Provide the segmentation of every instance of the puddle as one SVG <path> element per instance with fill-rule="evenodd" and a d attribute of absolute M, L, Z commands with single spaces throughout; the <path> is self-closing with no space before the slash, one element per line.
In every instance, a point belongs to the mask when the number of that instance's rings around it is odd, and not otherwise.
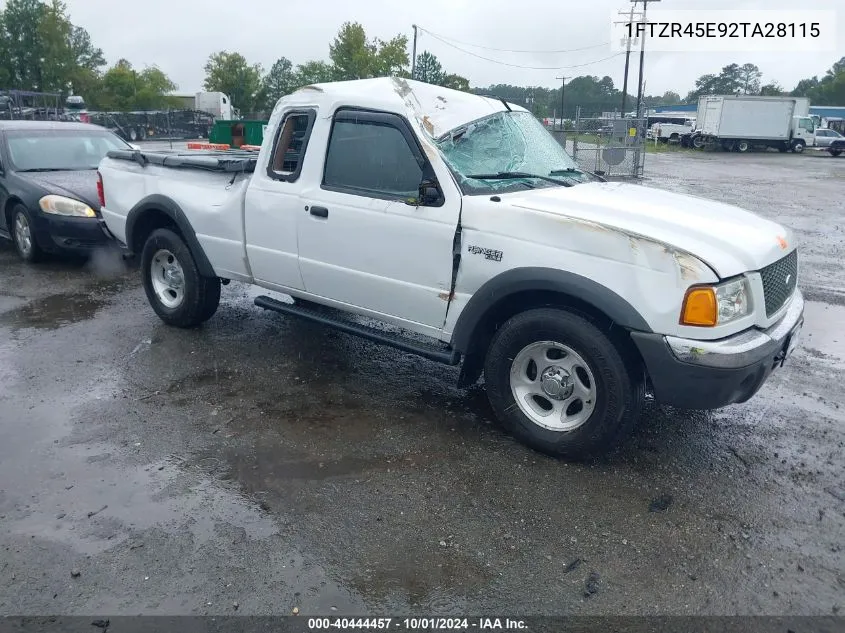
<path fill-rule="evenodd" d="M 122 291 L 127 285 L 121 280 L 101 280 L 87 286 L 87 292 L 71 292 L 52 295 L 30 301 L 22 305 L 14 301 L 22 298 L 15 296 L 0 296 L 0 325 L 6 325 L 15 328 L 31 328 L 51 330 L 93 318 L 100 309 L 106 305 L 109 297 Z M 7 302 L 11 308 L 4 312 L 3 307 Z"/>
<path fill-rule="evenodd" d="M 845 307 L 811 301 L 807 301 L 805 305 L 805 326 L 799 346 L 812 356 L 819 359 L 845 361 L 845 331 L 843 331 L 842 324 L 845 320 Z"/>
<path fill-rule="evenodd" d="M 0 323 L 6 325 L 18 328 L 57 329 L 66 325 L 90 319 L 107 303 L 104 298 L 82 293 L 70 293 L 53 295 L 32 301 L 0 315 Z"/>

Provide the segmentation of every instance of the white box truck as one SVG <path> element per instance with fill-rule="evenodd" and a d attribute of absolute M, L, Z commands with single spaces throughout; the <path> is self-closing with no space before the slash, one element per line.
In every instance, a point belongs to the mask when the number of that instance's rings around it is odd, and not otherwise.
<path fill-rule="evenodd" d="M 797 153 L 814 144 L 815 123 L 809 115 L 809 99 L 796 97 L 730 95 L 726 96 L 705 96 L 700 98 L 696 121 L 696 129 L 692 136 L 694 147 L 719 146 L 728 151 L 747 152 L 755 148 L 774 148 L 784 152 L 791 150 Z"/>

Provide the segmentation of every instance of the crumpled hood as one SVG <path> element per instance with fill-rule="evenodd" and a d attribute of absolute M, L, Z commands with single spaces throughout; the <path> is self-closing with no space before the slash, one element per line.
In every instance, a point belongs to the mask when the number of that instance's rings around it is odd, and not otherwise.
<path fill-rule="evenodd" d="M 598 183 L 582 184 L 568 188 L 560 187 L 548 188 L 503 195 L 507 202 L 518 208 L 570 217 L 579 220 L 598 224 L 639 237 L 647 238 L 689 253 L 706 263 L 722 278 L 759 269 L 781 258 L 794 248 L 792 233 L 780 225 L 741 208 L 700 198 L 642 186 L 614 182 Z"/>
<path fill-rule="evenodd" d="M 34 183 L 43 188 L 46 195 L 51 194 L 64 196 L 82 201 L 99 213 L 100 208 L 97 191 L 97 170 L 82 170 L 78 171 L 29 172 L 18 172 L 17 175 Z"/>

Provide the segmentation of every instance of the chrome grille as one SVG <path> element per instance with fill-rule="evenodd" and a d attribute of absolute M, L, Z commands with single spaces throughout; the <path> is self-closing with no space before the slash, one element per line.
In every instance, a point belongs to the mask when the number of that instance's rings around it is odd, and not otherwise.
<path fill-rule="evenodd" d="M 778 311 L 792 294 L 796 287 L 797 282 L 798 262 L 797 249 L 787 256 L 760 270 L 763 285 L 766 313 L 770 317 Z"/>

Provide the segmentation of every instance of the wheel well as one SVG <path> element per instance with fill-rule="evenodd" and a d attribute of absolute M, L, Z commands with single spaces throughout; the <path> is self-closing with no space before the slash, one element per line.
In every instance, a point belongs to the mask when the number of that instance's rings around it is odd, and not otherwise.
<path fill-rule="evenodd" d="M 481 375 L 487 350 L 494 334 L 507 320 L 519 313 L 538 308 L 549 307 L 564 309 L 582 316 L 608 336 L 626 361 L 643 365 L 642 359 L 626 328 L 619 326 L 603 312 L 591 304 L 575 296 L 553 291 L 537 291 L 529 290 L 508 295 L 490 307 L 474 329 L 464 359 L 458 385 L 462 387 L 473 385 Z"/>
<path fill-rule="evenodd" d="M 132 230 L 131 239 L 131 243 L 127 245 L 132 252 L 139 255 L 147 239 L 152 232 L 158 229 L 165 228 L 172 230 L 184 239 L 184 237 L 176 222 L 166 213 L 162 210 L 153 208 L 145 210 L 135 223 Z"/>
<path fill-rule="evenodd" d="M 12 211 L 17 204 L 23 204 L 21 200 L 15 197 L 10 197 L 6 202 L 4 210 L 4 217 L 6 221 L 6 225 L 7 229 L 11 232 Z"/>

